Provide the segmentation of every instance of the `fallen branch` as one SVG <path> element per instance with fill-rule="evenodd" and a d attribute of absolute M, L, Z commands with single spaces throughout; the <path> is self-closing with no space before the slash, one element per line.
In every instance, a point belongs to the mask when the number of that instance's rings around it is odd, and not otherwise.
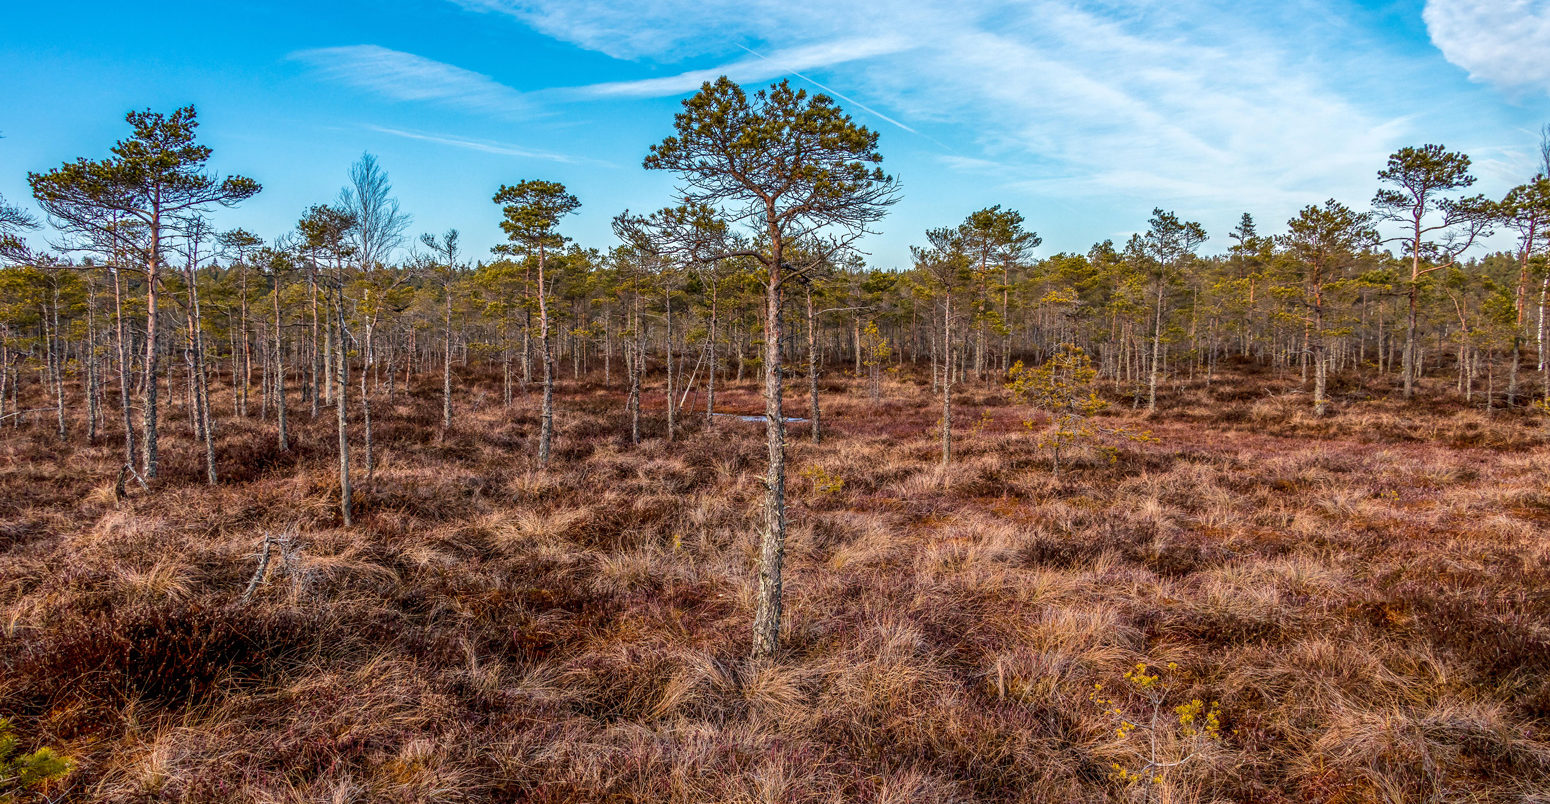
<path fill-rule="evenodd" d="M 143 490 L 149 492 L 149 487 L 145 480 L 129 463 L 124 463 L 120 469 L 114 489 L 115 497 L 115 502 L 121 501 L 127 496 L 126 483 L 128 477 L 132 475 Z"/>
<path fill-rule="evenodd" d="M 21 416 L 33 413 L 52 412 L 58 409 L 52 406 L 46 408 L 32 409 L 13 411 L 0 416 L 0 422 L 8 418 Z"/>
<path fill-rule="evenodd" d="M 266 532 L 262 544 L 258 567 L 239 600 L 238 605 L 245 605 L 260 583 L 266 573 L 270 559 L 272 534 Z"/>

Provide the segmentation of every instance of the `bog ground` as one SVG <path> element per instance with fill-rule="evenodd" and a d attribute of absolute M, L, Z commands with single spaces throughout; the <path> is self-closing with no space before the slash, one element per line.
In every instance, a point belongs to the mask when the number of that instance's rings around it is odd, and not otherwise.
<path fill-rule="evenodd" d="M 377 470 L 357 485 L 355 526 L 338 524 L 329 414 L 314 421 L 293 405 L 294 450 L 276 451 L 271 421 L 226 419 L 215 440 L 223 485 L 203 485 L 203 458 L 181 407 L 167 414 L 162 480 L 114 502 L 121 447 L 108 433 L 95 448 L 58 442 L 48 416 L 0 433 L 0 703 L 28 744 L 54 745 L 77 765 L 46 800 L 293 802 L 401 801 L 668 802 L 1228 801 L 1297 802 L 1542 801 L 1550 782 L 1550 456 L 1543 419 L 1524 412 L 1487 413 L 1426 394 L 1410 405 L 1336 383 L 1336 413 L 1314 420 L 1294 375 L 1235 374 L 1169 388 L 1150 418 L 1116 404 L 1107 419 L 1150 429 L 1158 441 L 1125 445 L 1115 461 L 1087 452 L 1057 477 L 1004 390 L 969 384 L 958 399 L 956 463 L 940 470 L 935 398 L 914 380 L 890 381 L 882 402 L 871 402 L 865 382 L 837 377 L 824 384 L 826 439 L 816 446 L 793 424 L 785 640 L 775 662 L 748 660 L 764 451 L 762 427 L 726 420 L 664 439 L 660 396 L 647 395 L 645 441 L 630 447 L 622 394 L 598 381 L 560 383 L 553 467 L 536 469 L 537 393 L 503 408 L 498 375 L 460 382 L 453 428 L 441 429 L 439 375 L 376 405 Z M 1174 709 L 1195 700 L 1219 706 L 1219 733 L 1189 737 Z M 1127 783 L 1115 772 L 1147 761 L 1153 744 L 1188 759 L 1151 779 Z M 758 387 L 736 384 L 717 405 L 730 412 L 758 412 Z M 1150 688 L 1125 679 L 1141 662 L 1162 679 Z M 1147 698 L 1163 687 L 1161 718 L 1149 724 Z M 268 536 L 269 566 L 244 603 Z M 1142 723 L 1123 736 L 1111 709 Z"/>

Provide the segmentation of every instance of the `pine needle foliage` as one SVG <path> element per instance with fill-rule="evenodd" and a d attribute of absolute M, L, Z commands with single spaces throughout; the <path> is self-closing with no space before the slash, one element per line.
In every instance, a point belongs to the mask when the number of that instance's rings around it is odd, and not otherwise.
<path fill-rule="evenodd" d="M 58 754 L 51 748 L 43 747 L 29 753 L 21 753 L 21 742 L 8 718 L 0 718 L 0 804 L 9 804 L 17 799 L 19 793 L 36 789 L 50 781 L 60 779 L 70 771 L 72 766 L 69 759 Z"/>
<path fill-rule="evenodd" d="M 1051 451 L 1054 472 L 1058 476 L 1062 469 L 1062 453 L 1085 443 L 1095 448 L 1112 462 L 1117 460 L 1118 449 L 1108 442 L 1115 440 L 1154 441 L 1149 431 L 1138 431 L 1099 425 L 1093 418 L 1109 405 L 1096 393 L 1097 373 L 1084 349 L 1067 342 L 1040 366 L 1026 366 L 1020 359 L 1010 368 L 1007 386 L 1017 400 L 1048 415 L 1050 422 L 1039 434 L 1038 445 Z M 1031 418 L 1023 422 L 1031 430 L 1039 430 L 1038 422 Z"/>

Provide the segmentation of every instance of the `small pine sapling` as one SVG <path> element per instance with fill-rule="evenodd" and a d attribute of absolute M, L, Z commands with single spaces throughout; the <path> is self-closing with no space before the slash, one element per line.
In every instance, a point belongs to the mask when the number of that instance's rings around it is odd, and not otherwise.
<path fill-rule="evenodd" d="M 813 465 L 804 469 L 798 474 L 810 482 L 812 492 L 816 495 L 823 496 L 837 494 L 843 489 L 844 483 L 843 477 L 830 472 L 822 466 Z"/>
<path fill-rule="evenodd" d="M 1017 400 L 1049 415 L 1051 423 L 1039 436 L 1039 446 L 1051 449 L 1054 472 L 1058 477 L 1062 467 L 1062 453 L 1080 444 L 1089 443 L 1112 461 L 1117 460 L 1118 450 L 1107 440 L 1154 441 L 1150 432 L 1100 426 L 1093 418 L 1109 405 L 1096 394 L 1097 372 L 1084 350 L 1073 344 L 1063 344 L 1059 351 L 1039 366 L 1031 367 L 1018 360 L 1008 372 L 1008 386 Z M 1031 430 L 1036 429 L 1036 422 L 1031 418 L 1024 423 Z"/>
<path fill-rule="evenodd" d="M 52 748 L 44 747 L 30 753 L 20 753 L 20 739 L 15 735 L 11 720 L 0 717 L 0 804 L 7 804 L 17 799 L 17 794 L 36 789 L 51 781 L 58 780 L 70 772 L 72 765 L 69 759 L 58 754 Z"/>
<path fill-rule="evenodd" d="M 888 341 L 881 333 L 875 321 L 869 321 L 862 333 L 862 344 L 863 362 L 868 372 L 869 393 L 873 401 L 879 400 L 881 393 L 881 374 L 884 366 L 892 355 L 892 348 Z"/>
<path fill-rule="evenodd" d="M 1127 788 L 1140 787 L 1145 801 L 1154 801 L 1154 793 L 1168 780 L 1170 774 L 1202 754 L 1209 745 L 1221 739 L 1220 705 L 1194 698 L 1170 707 L 1174 682 L 1183 672 L 1176 663 L 1169 662 L 1165 668 L 1152 669 L 1145 663 L 1138 663 L 1123 676 L 1131 693 L 1124 702 L 1117 697 L 1107 697 L 1102 682 L 1095 682 L 1087 697 L 1114 723 L 1114 735 L 1119 746 L 1132 760 L 1111 762 L 1111 778 Z"/>

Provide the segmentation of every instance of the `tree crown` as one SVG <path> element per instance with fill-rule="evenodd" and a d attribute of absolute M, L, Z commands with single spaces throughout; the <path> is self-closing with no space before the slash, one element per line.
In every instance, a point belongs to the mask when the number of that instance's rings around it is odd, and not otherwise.
<path fill-rule="evenodd" d="M 677 173 L 684 182 L 680 192 L 689 203 L 717 207 L 728 204 L 741 206 L 731 217 L 741 220 L 762 216 L 765 231 L 776 237 L 806 234 L 829 224 L 859 232 L 878 219 L 896 199 L 897 183 L 877 166 L 883 159 L 877 148 L 878 134 L 857 123 L 825 94 L 811 96 L 783 81 L 750 96 L 724 75 L 683 102 L 683 111 L 674 117 L 675 134 L 652 146 L 643 167 Z"/>

